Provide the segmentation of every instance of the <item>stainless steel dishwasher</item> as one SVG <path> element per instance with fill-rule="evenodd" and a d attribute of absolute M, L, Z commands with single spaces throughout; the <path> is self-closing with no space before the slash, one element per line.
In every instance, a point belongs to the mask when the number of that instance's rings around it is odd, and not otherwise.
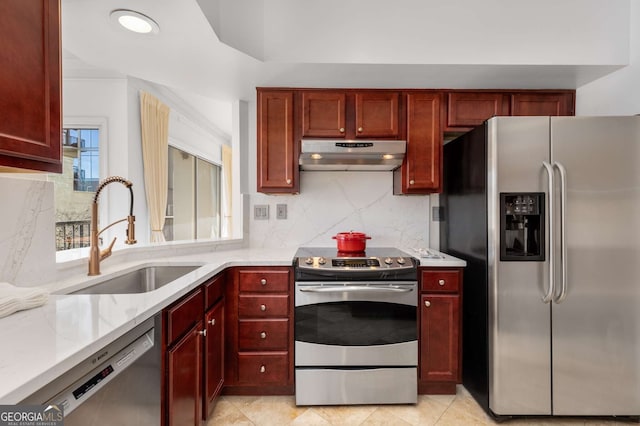
<path fill-rule="evenodd" d="M 22 401 L 21 404 L 58 404 L 64 407 L 64 426 L 113 425 L 159 425 L 161 414 L 161 315 L 157 314 L 102 349 L 51 383 Z"/>

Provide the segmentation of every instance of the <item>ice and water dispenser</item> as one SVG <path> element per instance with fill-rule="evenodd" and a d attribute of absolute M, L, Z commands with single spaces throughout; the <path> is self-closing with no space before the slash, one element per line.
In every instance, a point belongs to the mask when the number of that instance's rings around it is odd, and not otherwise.
<path fill-rule="evenodd" d="M 501 220 L 500 227 L 501 249 L 500 261 L 544 261 L 545 252 L 544 233 L 544 193 L 500 193 L 500 204 Z"/>

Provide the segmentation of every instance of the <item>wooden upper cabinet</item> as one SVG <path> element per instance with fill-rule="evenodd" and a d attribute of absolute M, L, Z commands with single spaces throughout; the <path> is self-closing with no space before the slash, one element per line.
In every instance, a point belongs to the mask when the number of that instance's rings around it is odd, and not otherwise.
<path fill-rule="evenodd" d="M 404 162 L 402 166 L 394 171 L 394 194 L 424 194 L 436 192 L 440 189 L 441 175 L 442 137 L 440 122 L 441 95 L 436 92 L 413 92 L 406 95 L 407 126 L 406 133 L 407 148 Z"/>
<path fill-rule="evenodd" d="M 1 0 L 0 5 L 0 76 L 0 112 L 2 116 L 0 123 L 0 170 L 4 167 L 61 173 L 62 169 L 61 154 L 61 80 L 60 5 L 59 0 Z"/>
<path fill-rule="evenodd" d="M 515 93 L 511 95 L 511 115 L 516 116 L 567 116 L 574 115 L 574 97 L 573 93 Z"/>
<path fill-rule="evenodd" d="M 357 92 L 355 95 L 355 106 L 356 118 L 355 123 L 356 137 L 367 138 L 390 138 L 394 139 L 398 137 L 399 133 L 398 119 L 399 93 L 395 92 L 375 92 Z"/>
<path fill-rule="evenodd" d="M 334 137 L 341 138 L 345 137 L 346 131 L 346 94 L 343 92 L 311 91 L 304 91 L 302 95 L 303 114 L 302 115 L 302 137 Z"/>
<path fill-rule="evenodd" d="M 486 92 L 449 92 L 448 97 L 447 120 L 446 128 L 473 127 L 481 124 L 486 120 L 494 116 L 509 115 L 509 97 L 502 93 Z"/>
<path fill-rule="evenodd" d="M 298 162 L 299 148 L 294 141 L 294 91 L 271 91 L 259 89 L 257 103 L 258 114 L 257 119 L 258 138 L 257 163 L 257 191 L 265 193 L 297 193 L 299 189 L 299 175 Z"/>

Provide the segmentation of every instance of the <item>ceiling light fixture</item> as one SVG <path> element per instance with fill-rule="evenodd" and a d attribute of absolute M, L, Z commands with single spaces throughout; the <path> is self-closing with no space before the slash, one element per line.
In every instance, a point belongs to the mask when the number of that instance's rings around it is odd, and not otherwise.
<path fill-rule="evenodd" d="M 147 16 L 136 11 L 123 9 L 115 9 L 110 14 L 110 18 L 126 29 L 130 31 L 142 34 L 157 34 L 160 29 L 158 24 L 154 20 Z"/>

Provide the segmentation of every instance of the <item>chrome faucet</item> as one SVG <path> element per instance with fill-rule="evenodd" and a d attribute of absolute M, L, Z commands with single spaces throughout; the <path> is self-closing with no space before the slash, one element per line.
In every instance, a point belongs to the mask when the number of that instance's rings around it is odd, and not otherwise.
<path fill-rule="evenodd" d="M 131 182 L 119 176 L 113 176 L 107 178 L 99 184 L 94 197 L 92 205 L 92 212 L 90 228 L 90 249 L 88 271 L 89 276 L 100 275 L 100 262 L 111 255 L 113 246 L 116 240 L 116 237 L 107 248 L 101 251 L 98 246 L 98 236 L 107 229 L 116 224 L 128 220 L 126 244 L 135 244 L 135 229 L 134 225 L 135 219 L 133 215 L 133 206 L 134 198 Z M 119 182 L 129 188 L 130 194 L 130 207 L 129 214 L 126 218 L 113 222 L 98 232 L 98 198 L 101 191 L 109 184 L 115 182 Z"/>

